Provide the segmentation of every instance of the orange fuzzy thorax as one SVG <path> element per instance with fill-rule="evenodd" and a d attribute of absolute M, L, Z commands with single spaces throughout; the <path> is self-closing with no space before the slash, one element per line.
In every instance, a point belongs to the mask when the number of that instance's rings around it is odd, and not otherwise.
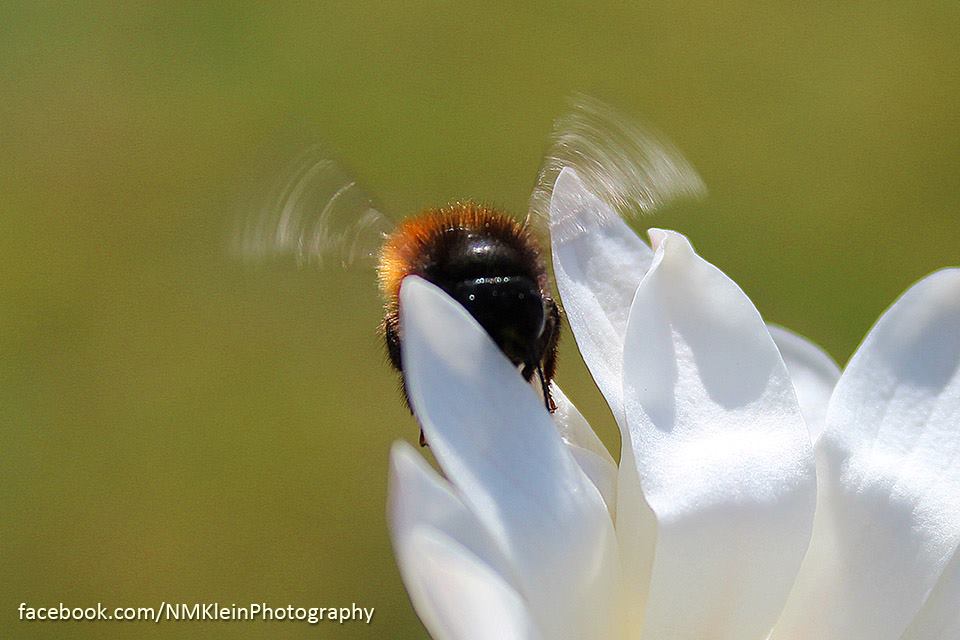
<path fill-rule="evenodd" d="M 402 222 L 383 244 L 378 267 L 378 277 L 381 292 L 390 307 L 395 307 L 403 278 L 416 272 L 425 247 L 429 247 L 444 233 L 454 229 L 475 230 L 500 237 L 513 238 L 524 244 L 532 242 L 526 227 L 499 211 L 472 202 L 457 203 L 427 210 Z"/>

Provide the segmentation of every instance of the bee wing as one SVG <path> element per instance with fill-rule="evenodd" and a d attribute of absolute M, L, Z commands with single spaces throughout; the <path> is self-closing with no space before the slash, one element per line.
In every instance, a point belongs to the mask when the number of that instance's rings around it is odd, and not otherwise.
<path fill-rule="evenodd" d="M 319 146 L 312 146 L 287 165 L 264 197 L 257 199 L 243 219 L 236 236 L 236 246 L 241 256 L 252 261 L 262 261 L 280 257 L 293 257 L 299 265 L 313 265 L 321 267 L 338 264 L 345 268 L 355 266 L 374 266 L 384 239 L 394 226 L 394 222 L 375 207 L 372 200 L 340 166 L 328 157 Z"/>
<path fill-rule="evenodd" d="M 573 219 L 550 220 L 550 202 L 555 182 L 563 167 L 573 168 L 589 190 L 609 205 L 611 211 L 597 211 L 599 226 L 607 222 L 606 216 L 632 217 L 652 213 L 674 200 L 681 198 L 699 198 L 706 195 L 706 187 L 696 170 L 667 139 L 652 129 L 642 126 L 595 98 L 579 95 L 571 98 L 569 111 L 555 120 L 548 150 L 531 197 L 527 223 L 542 238 L 549 238 L 551 225 L 556 240 L 566 240 L 586 232 L 582 225 Z"/>

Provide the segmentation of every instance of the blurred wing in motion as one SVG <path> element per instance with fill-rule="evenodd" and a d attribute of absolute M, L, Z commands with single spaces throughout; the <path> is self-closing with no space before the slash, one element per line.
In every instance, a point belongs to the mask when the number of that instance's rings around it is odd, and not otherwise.
<path fill-rule="evenodd" d="M 237 234 L 237 247 L 244 258 L 259 261 L 280 257 L 293 257 L 299 265 L 312 265 L 322 267 L 337 263 L 345 268 L 357 265 L 375 266 L 384 237 L 393 229 L 394 223 L 374 207 L 370 198 L 351 177 L 317 147 L 311 147 L 285 169 L 268 195 L 249 212 Z"/>
<path fill-rule="evenodd" d="M 549 235 L 549 206 L 554 184 L 563 167 L 572 167 L 591 191 L 608 204 L 620 216 L 629 218 L 638 214 L 650 214 L 677 198 L 700 198 L 706 194 L 706 187 L 694 168 L 667 139 L 650 129 L 642 127 L 597 99 L 582 95 L 572 98 L 570 111 L 555 120 L 550 145 L 531 198 L 527 221 L 539 235 Z M 554 220 L 552 224 L 558 240 L 568 239 L 585 232 L 580 224 L 572 220 Z"/>

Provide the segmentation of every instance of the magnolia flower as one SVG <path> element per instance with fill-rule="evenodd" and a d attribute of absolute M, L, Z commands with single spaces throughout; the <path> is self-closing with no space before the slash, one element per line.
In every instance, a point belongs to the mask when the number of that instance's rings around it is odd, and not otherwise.
<path fill-rule="evenodd" d="M 440 477 L 410 445 L 398 442 L 391 453 L 389 516 L 398 563 L 411 600 L 433 638 L 598 638 L 774 640 L 957 640 L 960 630 L 960 269 L 942 270 L 917 283 L 880 318 L 840 377 L 830 359 L 804 339 L 765 325 L 751 301 L 727 276 L 697 255 L 684 236 L 651 229 L 651 249 L 589 193 L 570 169 L 557 179 L 551 203 L 551 220 L 574 221 L 581 232 L 554 239 L 553 257 L 558 288 L 578 346 L 622 431 L 619 467 L 569 400 L 555 388 L 558 410 L 553 417 L 480 327 L 458 304 L 427 282 L 410 277 L 401 288 L 405 370 L 410 400 L 445 477 Z"/>

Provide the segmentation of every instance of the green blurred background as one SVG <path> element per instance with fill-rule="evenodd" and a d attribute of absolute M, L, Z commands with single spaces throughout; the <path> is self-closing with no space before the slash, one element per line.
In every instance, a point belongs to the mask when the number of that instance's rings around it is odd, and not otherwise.
<path fill-rule="evenodd" d="M 324 273 L 283 264 L 252 268 L 231 257 L 228 239 L 245 194 L 272 170 L 265 158 L 318 134 L 387 208 L 404 213 L 459 197 L 481 198 L 523 213 L 552 121 L 575 90 L 598 96 L 664 131 L 702 172 L 711 196 L 648 221 L 687 232 L 700 252 L 739 282 L 766 317 L 818 340 L 842 365 L 880 312 L 910 283 L 938 267 L 957 263 L 960 150 L 960 3 L 709 3 L 302 3 L 118 4 L 3 3 L 0 13 L 0 495 L 4 512 L 0 529 L 0 627 L 3 637 L 62 638 L 243 637 L 422 638 L 393 561 L 384 515 L 387 456 L 392 440 L 417 438 L 375 334 L 379 305 L 370 272 Z M 312 626 L 298 623 L 18 623 L 16 604 L 142 606 L 162 601 L 376 606 L 374 625 Z M 614 430 L 568 336 L 559 379 L 616 448 Z"/>

